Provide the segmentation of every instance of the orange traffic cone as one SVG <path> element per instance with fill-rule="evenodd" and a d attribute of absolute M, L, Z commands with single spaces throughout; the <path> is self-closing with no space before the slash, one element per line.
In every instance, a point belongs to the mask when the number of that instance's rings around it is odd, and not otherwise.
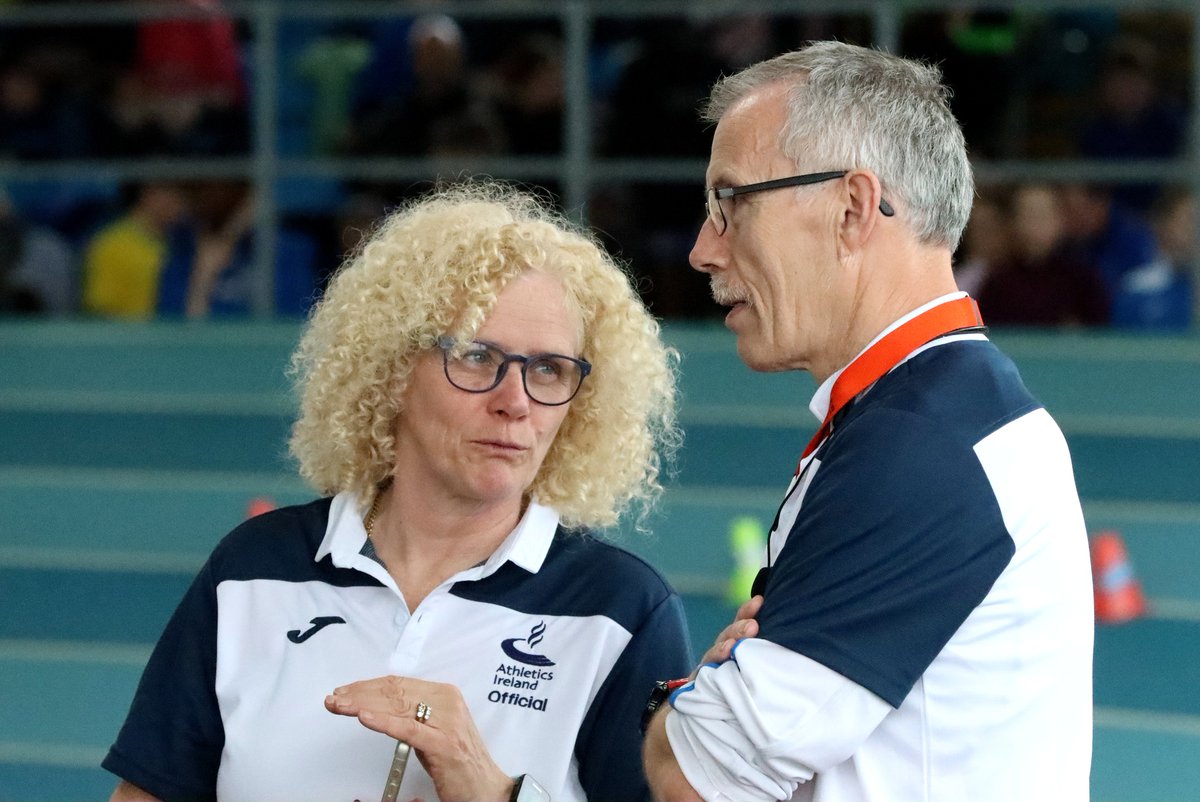
<path fill-rule="evenodd" d="M 1139 583 L 1135 577 L 1122 539 L 1116 531 L 1106 530 L 1094 534 L 1091 544 L 1091 553 L 1094 587 L 1095 619 L 1103 623 L 1123 623 L 1145 615 L 1147 611 L 1147 604 Z"/>
<path fill-rule="evenodd" d="M 256 497 L 249 502 L 246 511 L 246 518 L 251 518 L 275 509 L 276 505 L 271 499 L 264 497 Z"/>

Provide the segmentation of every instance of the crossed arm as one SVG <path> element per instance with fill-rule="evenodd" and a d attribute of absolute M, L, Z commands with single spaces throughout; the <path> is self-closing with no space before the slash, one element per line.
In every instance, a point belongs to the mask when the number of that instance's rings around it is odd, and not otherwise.
<path fill-rule="evenodd" d="M 152 795 L 144 791 L 140 788 L 125 780 L 121 780 L 111 796 L 109 802 L 162 802 L 159 798 Z"/>
<path fill-rule="evenodd" d="M 670 706 L 665 704 L 657 713 L 648 726 L 643 747 L 643 763 L 648 783 L 655 799 L 661 802 L 705 802 L 688 780 L 681 769 L 672 749 L 666 731 L 666 719 Z M 734 621 L 719 634 L 712 645 L 702 658 L 701 665 L 718 664 L 729 659 L 734 646 L 740 639 L 755 636 L 759 630 L 755 618 L 763 600 L 761 596 L 755 596 L 740 607 L 735 616 Z M 697 675 L 698 667 L 692 674 L 692 680 Z"/>

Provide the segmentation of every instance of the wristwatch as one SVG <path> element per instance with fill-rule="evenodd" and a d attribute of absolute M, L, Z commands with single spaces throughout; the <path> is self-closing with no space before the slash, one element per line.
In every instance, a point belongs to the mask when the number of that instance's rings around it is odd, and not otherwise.
<path fill-rule="evenodd" d="M 550 802 L 550 795 L 540 783 L 529 774 L 525 774 L 514 778 L 514 783 L 509 802 Z"/>
<path fill-rule="evenodd" d="M 662 680 L 656 681 L 650 695 L 643 712 L 640 724 L 640 731 L 644 735 L 652 718 L 657 711 L 669 698 L 676 689 L 690 682 L 689 677 L 672 680 Z"/>

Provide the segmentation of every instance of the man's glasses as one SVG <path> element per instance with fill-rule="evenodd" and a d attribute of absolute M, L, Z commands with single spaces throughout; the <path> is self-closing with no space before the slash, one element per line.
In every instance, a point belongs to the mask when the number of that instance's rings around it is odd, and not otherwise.
<path fill-rule="evenodd" d="M 525 392 L 531 400 L 546 406 L 558 406 L 568 402 L 574 398 L 592 367 L 588 361 L 563 355 L 548 353 L 528 355 L 510 354 L 488 343 L 473 342 L 460 346 L 450 336 L 440 336 L 436 345 L 442 350 L 445 375 L 452 385 L 467 392 L 484 393 L 496 388 L 504 378 L 510 363 L 519 363 Z"/>
<path fill-rule="evenodd" d="M 708 187 L 705 191 L 705 207 L 707 218 L 711 221 L 718 236 L 723 235 L 728 227 L 727 217 L 720 201 L 739 195 L 787 187 L 819 183 L 845 176 L 850 171 L 842 170 L 806 174 L 732 187 L 718 188 Z M 896 212 L 886 200 L 881 199 L 879 207 L 883 216 L 892 217 Z"/>

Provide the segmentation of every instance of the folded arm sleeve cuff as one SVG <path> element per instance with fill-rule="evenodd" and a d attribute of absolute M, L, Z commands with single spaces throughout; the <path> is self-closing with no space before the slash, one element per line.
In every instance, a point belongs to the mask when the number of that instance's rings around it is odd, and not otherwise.
<path fill-rule="evenodd" d="M 693 686 L 676 694 L 667 723 L 668 737 L 684 775 L 705 799 L 786 799 L 815 774 L 846 759 L 876 727 L 891 708 L 884 700 L 839 674 L 802 655 L 762 639 L 746 639 L 737 646 L 737 660 L 700 671 Z"/>

